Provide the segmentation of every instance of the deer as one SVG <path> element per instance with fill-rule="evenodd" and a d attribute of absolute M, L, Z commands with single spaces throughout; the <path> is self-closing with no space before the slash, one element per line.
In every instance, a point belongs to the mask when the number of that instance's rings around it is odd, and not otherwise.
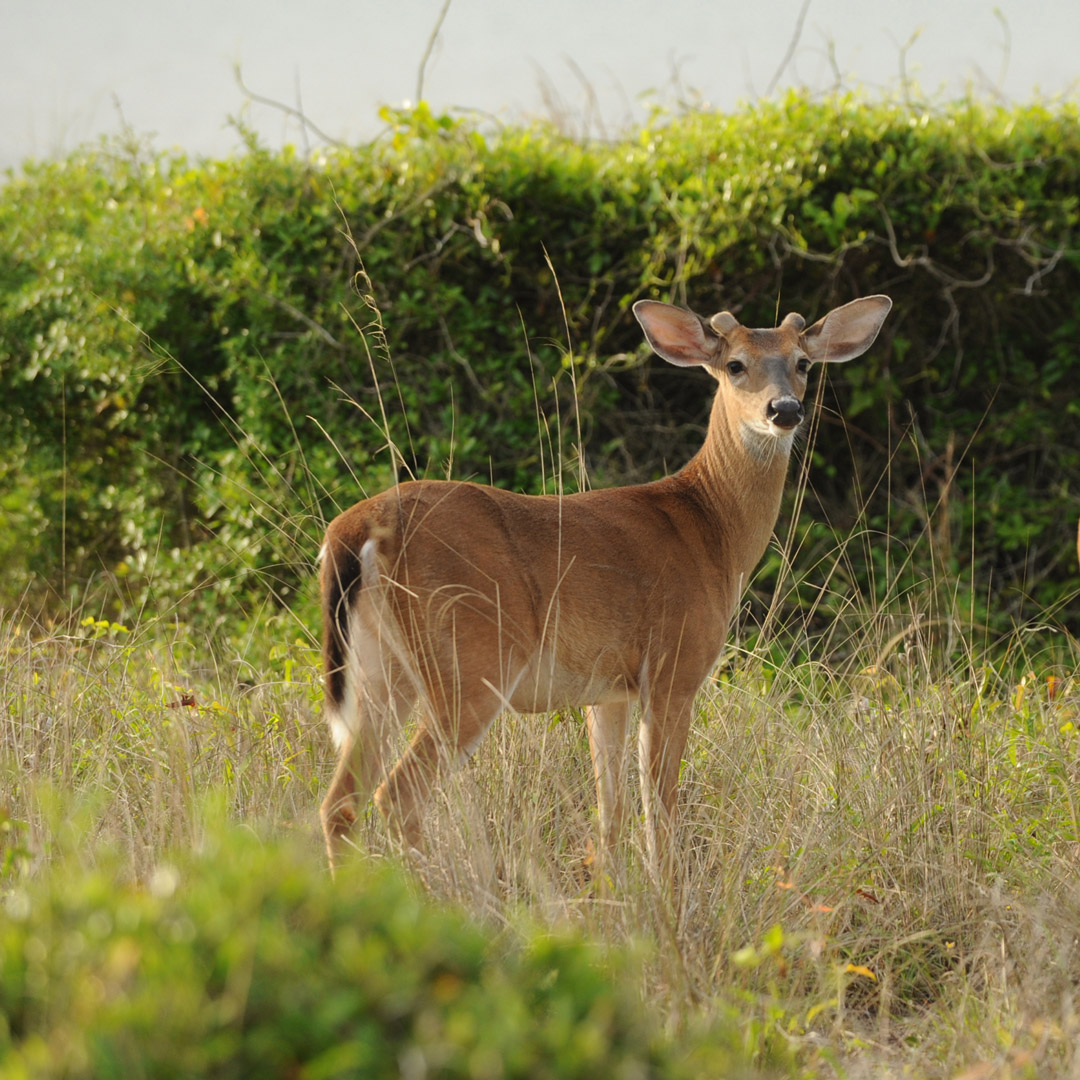
<path fill-rule="evenodd" d="M 640 713 L 637 744 L 647 864 L 662 879 L 672 873 L 679 770 L 698 692 L 721 655 L 734 611 L 774 532 L 794 438 L 805 416 L 804 400 L 812 364 L 848 362 L 870 349 L 892 306 L 890 297 L 872 294 L 837 307 L 811 325 L 794 312 L 772 329 L 747 329 L 727 310 L 707 318 L 661 301 L 639 299 L 632 310 L 652 350 L 671 365 L 702 368 L 717 384 L 701 448 L 680 471 L 653 482 L 565 494 L 526 495 L 466 481 L 408 480 L 352 506 L 329 523 L 321 553 L 324 712 L 340 754 L 320 814 L 331 872 L 342 860 L 359 813 L 371 797 L 405 850 L 420 849 L 423 810 L 444 770 L 472 754 L 490 726 L 505 709 L 527 714 L 583 708 L 596 786 L 598 826 L 594 860 L 601 866 L 620 841 L 627 820 L 628 724 L 635 703 Z M 405 751 L 389 766 L 394 739 L 417 705 L 420 719 Z"/>

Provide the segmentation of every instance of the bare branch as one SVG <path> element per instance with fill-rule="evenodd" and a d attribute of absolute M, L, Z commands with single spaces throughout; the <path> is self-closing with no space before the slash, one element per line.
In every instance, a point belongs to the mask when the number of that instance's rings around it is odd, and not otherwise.
<path fill-rule="evenodd" d="M 797 19 L 794 31 L 785 54 L 780 64 L 767 87 L 765 93 L 765 97 L 770 97 L 776 88 L 785 70 L 793 58 L 801 36 L 804 23 L 810 4 L 812 0 L 804 0 Z"/>
<path fill-rule="evenodd" d="M 979 278 L 971 279 L 958 278 L 944 270 L 926 254 L 902 256 L 899 252 L 895 230 L 891 218 L 883 205 L 880 209 L 887 234 L 888 244 L 891 256 L 897 267 L 904 269 L 918 266 L 946 285 L 948 291 L 959 288 L 977 288 L 987 284 L 993 275 L 994 269 L 993 246 L 987 250 L 987 264 L 984 272 Z"/>
<path fill-rule="evenodd" d="M 444 2 L 426 46 L 419 67 L 417 77 L 415 100 L 417 104 L 423 99 L 423 91 L 425 71 L 434 47 L 451 4 L 452 0 L 444 0 Z"/>
<path fill-rule="evenodd" d="M 276 109 L 298 120 L 304 129 L 312 132 L 319 138 L 328 144 L 344 148 L 346 144 L 322 131 L 302 110 L 256 93 L 249 88 L 243 81 L 241 65 L 237 62 L 234 66 L 234 76 L 241 90 L 252 100 Z"/>
<path fill-rule="evenodd" d="M 322 340 L 337 349 L 341 349 L 344 347 L 324 326 L 311 318 L 292 304 L 282 298 L 267 292 L 260 293 L 264 299 L 276 306 L 307 327 Z"/>
<path fill-rule="evenodd" d="M 1011 58 L 1011 30 L 1004 14 L 999 6 L 994 6 L 993 14 L 1001 26 L 1003 32 L 1002 57 L 998 80 L 998 90 L 1001 96 L 1004 97 L 1004 86 Z"/>
<path fill-rule="evenodd" d="M 923 27 L 918 27 L 900 49 L 898 58 L 900 78 L 904 101 L 907 106 L 912 106 L 912 99 L 911 94 L 912 82 L 908 73 L 907 58 L 909 52 L 923 33 Z"/>
<path fill-rule="evenodd" d="M 1063 245 L 1058 248 L 1053 254 L 1037 268 L 1028 279 L 1022 291 L 1023 295 L 1031 296 L 1036 285 L 1041 282 L 1042 278 L 1052 272 L 1063 255 L 1069 250 Z"/>

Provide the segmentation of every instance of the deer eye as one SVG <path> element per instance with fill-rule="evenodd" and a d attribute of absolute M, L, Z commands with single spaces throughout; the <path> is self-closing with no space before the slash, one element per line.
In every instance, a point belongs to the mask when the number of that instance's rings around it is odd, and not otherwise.
<path fill-rule="evenodd" d="M 733 376 L 736 376 L 745 372 L 746 368 L 742 362 L 735 360 L 726 363 L 726 368 L 729 374 Z"/>
<path fill-rule="evenodd" d="M 796 364 L 796 370 L 798 374 L 803 375 L 807 374 L 811 365 L 809 359 L 805 357 L 801 357 Z"/>

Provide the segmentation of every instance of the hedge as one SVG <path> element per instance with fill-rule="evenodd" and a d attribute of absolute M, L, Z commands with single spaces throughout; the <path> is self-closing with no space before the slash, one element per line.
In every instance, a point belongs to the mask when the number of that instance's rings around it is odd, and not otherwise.
<path fill-rule="evenodd" d="M 399 475 L 456 475 L 531 491 L 578 486 L 583 462 L 593 485 L 657 476 L 681 466 L 699 443 L 708 408 L 708 385 L 649 356 L 628 308 L 647 295 L 767 326 L 788 309 L 813 317 L 861 293 L 888 292 L 896 308 L 871 354 L 828 375 L 798 530 L 800 578 L 787 600 L 832 618 L 856 592 L 899 609 L 926 582 L 950 610 L 999 628 L 1037 615 L 1078 627 L 1074 526 L 1080 506 L 1076 328 L 1080 319 L 1080 263 L 1076 241 L 1080 140 L 1075 106 L 916 105 L 844 95 L 820 101 L 795 94 L 733 112 L 663 116 L 611 143 L 581 142 L 541 124 L 488 131 L 426 109 L 386 113 L 387 135 L 362 147 L 325 149 L 309 158 L 259 147 L 224 161 L 192 160 L 129 140 L 90 147 L 61 160 L 27 164 L 0 188 L 0 604 L 59 610 L 73 599 L 120 618 L 145 610 L 235 634 L 274 611 L 309 613 L 312 560 L 328 516 Z M 767 599 L 781 562 L 771 555 L 753 598 Z M 828 555 L 853 528 L 866 536 L 856 554 Z"/>
<path fill-rule="evenodd" d="M 734 1019 L 674 1039 L 639 1001 L 634 968 L 626 956 L 606 954 L 569 931 L 493 934 L 457 912 L 423 900 L 397 870 L 358 859 L 332 881 L 318 857 L 291 842 L 260 840 L 250 827 L 216 826 L 207 832 L 200 849 L 164 856 L 146 883 L 131 882 L 120 858 L 88 869 L 73 847 L 47 875 L 0 879 L 0 1077 L 178 1078 L 183 1077 L 458 1077 L 476 1080 L 624 1078 L 628 1080 L 749 1075 L 756 1037 L 743 1038 Z M 783 1066 L 779 1047 L 757 1065 Z"/>

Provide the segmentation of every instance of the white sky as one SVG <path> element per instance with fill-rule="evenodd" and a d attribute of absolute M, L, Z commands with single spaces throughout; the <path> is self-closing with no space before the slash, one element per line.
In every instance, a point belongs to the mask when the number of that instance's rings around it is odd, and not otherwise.
<path fill-rule="evenodd" d="M 126 122 L 161 148 L 180 146 L 194 153 L 225 155 L 239 143 L 226 118 L 246 105 L 232 71 L 237 62 L 251 91 L 294 106 L 299 89 L 306 114 L 335 138 L 358 141 L 379 131 L 378 106 L 414 98 L 419 64 L 444 0 L 0 0 L 0 169 L 33 157 L 55 156 Z M 722 109 L 765 93 L 788 51 L 804 0 L 453 0 L 426 70 L 425 95 L 436 109 L 461 105 L 511 119 L 550 113 L 541 84 L 547 84 L 579 129 L 587 114 L 594 135 L 643 117 L 642 94 L 669 105 L 677 98 L 676 83 Z M 874 89 L 898 87 L 901 47 L 918 33 L 906 53 L 907 72 L 926 90 L 956 95 L 967 87 L 1013 100 L 1076 94 L 1080 72 L 1080 0 L 810 0 L 798 45 L 778 84 L 828 88 L 838 68 L 846 83 Z M 251 103 L 245 116 L 271 144 L 301 141 L 297 126 L 276 109 Z"/>

